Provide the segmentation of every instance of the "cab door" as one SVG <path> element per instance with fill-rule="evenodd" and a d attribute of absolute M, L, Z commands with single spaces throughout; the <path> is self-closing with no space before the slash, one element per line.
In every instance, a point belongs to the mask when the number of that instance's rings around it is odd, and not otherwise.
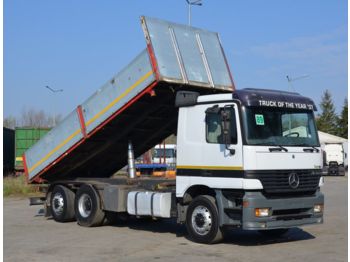
<path fill-rule="evenodd" d="M 230 103 L 217 102 L 219 103 L 202 104 L 191 107 L 180 108 L 179 115 L 179 120 L 177 136 L 177 164 L 176 187 L 176 196 L 181 198 L 188 188 L 194 185 L 205 185 L 211 188 L 223 189 L 242 188 L 243 167 L 241 125 L 239 120 L 238 105 L 232 102 Z M 229 144 L 225 144 L 223 133 L 223 110 L 230 112 L 228 117 L 230 133 L 230 139 Z"/>
<path fill-rule="evenodd" d="M 242 151 L 242 145 L 241 128 L 239 122 L 239 117 L 237 105 L 233 103 L 231 104 L 218 104 L 207 106 L 205 110 L 205 140 L 203 145 L 203 149 L 207 154 L 206 162 L 208 163 L 208 168 L 207 172 L 215 176 L 229 176 L 227 177 L 235 176 L 234 171 L 239 171 L 243 170 Z"/>

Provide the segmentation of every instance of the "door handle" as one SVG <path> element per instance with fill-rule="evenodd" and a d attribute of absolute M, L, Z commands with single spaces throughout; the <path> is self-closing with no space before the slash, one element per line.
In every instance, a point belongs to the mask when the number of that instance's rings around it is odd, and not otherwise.
<path fill-rule="evenodd" d="M 235 149 L 231 148 L 228 146 L 226 146 L 226 148 L 229 152 L 230 155 L 234 155 L 235 153 Z"/>

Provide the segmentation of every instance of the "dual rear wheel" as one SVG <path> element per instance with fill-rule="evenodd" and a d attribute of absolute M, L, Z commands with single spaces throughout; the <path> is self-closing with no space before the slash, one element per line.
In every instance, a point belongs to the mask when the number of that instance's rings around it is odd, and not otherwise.
<path fill-rule="evenodd" d="M 75 194 L 71 189 L 61 185 L 56 185 L 53 190 L 51 194 L 50 203 L 50 210 L 53 217 L 57 222 L 65 222 L 77 220 L 78 224 L 83 226 L 90 227 L 98 226 L 102 224 L 105 218 L 105 214 L 101 208 L 100 199 L 95 189 L 90 185 L 82 185 Z"/>

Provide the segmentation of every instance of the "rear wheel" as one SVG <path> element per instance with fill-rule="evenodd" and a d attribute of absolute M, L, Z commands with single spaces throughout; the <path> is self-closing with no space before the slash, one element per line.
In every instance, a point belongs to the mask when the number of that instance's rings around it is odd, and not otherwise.
<path fill-rule="evenodd" d="M 75 212 L 77 221 L 79 225 L 89 227 L 100 226 L 103 222 L 106 214 L 102 211 L 99 196 L 94 188 L 90 185 L 82 185 L 78 190 L 75 199 Z"/>
<path fill-rule="evenodd" d="M 217 207 L 215 203 L 215 198 L 211 196 L 207 195 L 203 195 L 195 198 L 190 204 L 187 211 L 186 218 L 186 224 L 187 230 L 191 238 L 196 242 L 208 244 L 216 243 L 222 240 L 223 237 L 221 229 L 219 226 L 219 217 Z"/>
<path fill-rule="evenodd" d="M 74 221 L 75 215 L 74 206 L 74 202 L 75 194 L 73 191 L 66 187 L 61 185 L 56 185 L 53 190 L 51 194 L 50 203 L 50 210 L 53 217 L 55 221 L 59 222 L 63 222 Z"/>

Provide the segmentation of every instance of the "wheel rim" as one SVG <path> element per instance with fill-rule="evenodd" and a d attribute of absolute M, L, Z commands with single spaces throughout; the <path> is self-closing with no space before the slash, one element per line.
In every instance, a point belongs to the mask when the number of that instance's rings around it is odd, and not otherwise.
<path fill-rule="evenodd" d="M 55 193 L 55 194 L 52 201 L 52 207 L 55 214 L 60 215 L 63 213 L 64 205 L 64 199 L 62 194 L 60 193 Z"/>
<path fill-rule="evenodd" d="M 92 211 L 92 202 L 91 197 L 87 194 L 83 194 L 79 199 L 78 206 L 79 212 L 81 216 L 85 218 L 89 217 Z"/>
<path fill-rule="evenodd" d="M 210 230 L 212 226 L 212 216 L 208 208 L 200 205 L 196 207 L 193 211 L 191 218 L 192 224 L 192 226 L 195 232 L 200 235 L 207 235 Z"/>

